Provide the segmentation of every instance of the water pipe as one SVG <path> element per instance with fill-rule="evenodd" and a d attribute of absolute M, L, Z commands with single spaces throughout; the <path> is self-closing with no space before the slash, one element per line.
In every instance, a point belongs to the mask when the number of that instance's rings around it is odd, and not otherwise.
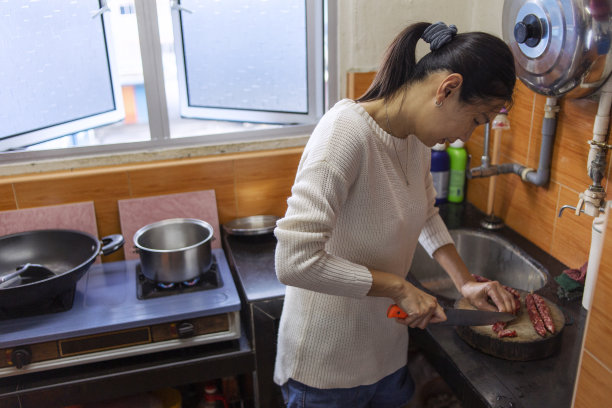
<path fill-rule="evenodd" d="M 490 136 L 490 129 L 493 129 L 491 160 L 491 164 L 497 165 L 499 160 L 502 132 L 510 129 L 510 123 L 507 117 L 507 110 L 504 107 L 495 117 L 491 125 L 487 122 L 485 129 L 485 148 L 482 161 L 482 166 L 488 166 L 488 148 Z M 499 229 L 503 227 L 503 222 L 499 217 L 495 216 L 494 209 L 496 176 L 492 175 L 489 179 L 486 216 L 480 223 L 482 227 L 491 230 Z"/>
<path fill-rule="evenodd" d="M 579 196 L 579 201 L 576 207 L 576 215 L 580 215 L 581 209 L 585 213 L 594 217 L 599 215 L 600 209 L 605 208 L 606 193 L 601 183 L 605 175 L 606 161 L 607 152 L 612 146 L 607 144 L 608 129 L 610 122 L 610 111 L 612 107 L 612 77 L 609 77 L 601 90 L 598 108 L 593 127 L 593 138 L 589 141 L 590 147 L 587 163 L 587 172 L 593 183 L 583 192 Z"/>
<path fill-rule="evenodd" d="M 519 175 L 523 181 L 528 182 L 537 186 L 543 186 L 547 184 L 550 178 L 550 170 L 557 120 L 557 113 L 559 110 L 556 97 L 547 97 L 544 109 L 544 116 L 542 124 L 542 138 L 538 168 L 537 170 L 515 163 L 507 163 L 496 165 L 489 165 L 489 158 L 483 160 L 481 166 L 470 169 L 467 173 L 467 177 L 471 179 L 475 178 L 488 177 L 500 174 L 514 173 Z M 485 142 L 485 152 L 488 152 L 488 139 Z"/>

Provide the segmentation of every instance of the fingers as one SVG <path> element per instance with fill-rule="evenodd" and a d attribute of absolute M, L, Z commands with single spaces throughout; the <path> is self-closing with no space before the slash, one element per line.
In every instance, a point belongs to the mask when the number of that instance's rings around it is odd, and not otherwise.
<path fill-rule="evenodd" d="M 423 292 L 411 300 L 410 307 L 403 308 L 409 315 L 403 319 L 396 318 L 397 321 L 412 328 L 419 328 L 423 329 L 431 322 L 437 322 L 446 320 L 446 316 L 441 306 L 437 302 L 436 298 Z"/>
<path fill-rule="evenodd" d="M 461 292 L 470 302 L 474 306 L 481 310 L 498 311 L 502 312 L 515 313 L 515 300 L 513 295 L 508 291 L 498 281 L 488 281 L 483 283 L 469 282 L 462 287 Z M 493 304 L 488 301 L 491 300 Z"/>
<path fill-rule="evenodd" d="M 472 303 L 476 308 L 480 310 L 491 311 L 495 312 L 499 311 L 497 307 L 489 303 L 489 302 L 482 298 L 478 298 L 478 299 L 472 302 Z"/>
<path fill-rule="evenodd" d="M 496 310 L 502 312 L 513 313 L 515 309 L 515 304 L 513 295 L 504 289 L 502 285 L 495 281 L 487 283 L 485 290 L 488 297 L 490 297 L 493 302 L 497 307 Z"/>
<path fill-rule="evenodd" d="M 443 308 L 439 305 L 437 305 L 437 307 L 429 323 L 437 323 L 442 322 L 447 320 L 447 317 L 445 313 Z"/>

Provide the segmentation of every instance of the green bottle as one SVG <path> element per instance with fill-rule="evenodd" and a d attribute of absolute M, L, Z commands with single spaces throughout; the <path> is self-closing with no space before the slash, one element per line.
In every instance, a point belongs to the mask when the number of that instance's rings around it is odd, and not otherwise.
<path fill-rule="evenodd" d="M 466 168 L 467 164 L 467 153 L 464 147 L 464 142 L 458 139 L 455 142 L 451 143 L 447 151 L 450 158 L 450 169 L 448 195 L 447 201 L 455 203 L 459 203 L 463 202 L 465 195 Z"/>

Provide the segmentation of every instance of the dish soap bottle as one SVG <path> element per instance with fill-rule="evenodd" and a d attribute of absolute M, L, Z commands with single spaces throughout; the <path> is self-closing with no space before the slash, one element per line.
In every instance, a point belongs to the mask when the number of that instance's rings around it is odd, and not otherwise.
<path fill-rule="evenodd" d="M 436 196 L 435 205 L 438 205 L 447 201 L 448 193 L 449 177 L 450 161 L 449 156 L 446 150 L 446 143 L 440 143 L 432 146 L 431 163 L 431 172 L 433 181 L 433 185 L 436 191 Z"/>
<path fill-rule="evenodd" d="M 465 184 L 467 160 L 467 153 L 464 147 L 464 142 L 458 138 L 455 142 L 451 143 L 447 150 L 450 160 L 450 172 L 449 183 L 448 202 L 459 203 L 463 202 L 465 194 Z"/>

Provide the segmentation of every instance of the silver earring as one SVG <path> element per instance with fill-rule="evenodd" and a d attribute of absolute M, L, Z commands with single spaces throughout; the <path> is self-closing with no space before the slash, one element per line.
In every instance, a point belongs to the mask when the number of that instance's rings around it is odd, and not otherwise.
<path fill-rule="evenodd" d="M 435 106 L 437 107 L 441 107 L 443 103 L 444 102 L 436 100 L 435 102 Z"/>

